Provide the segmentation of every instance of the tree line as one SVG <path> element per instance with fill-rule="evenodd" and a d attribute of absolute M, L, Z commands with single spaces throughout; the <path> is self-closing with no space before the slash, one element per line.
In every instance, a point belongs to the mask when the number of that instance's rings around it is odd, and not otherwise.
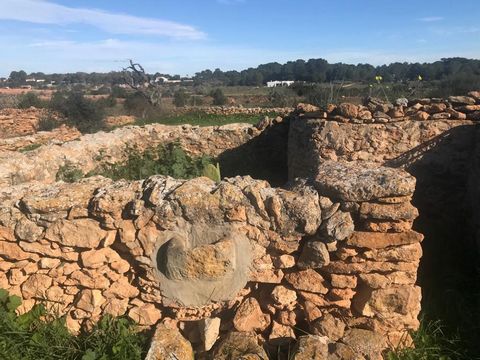
<path fill-rule="evenodd" d="M 339 81 L 370 83 L 375 81 L 375 77 L 380 76 L 386 82 L 403 82 L 421 79 L 428 81 L 441 81 L 459 79 L 463 81 L 480 83 L 480 60 L 455 57 L 456 58 L 444 58 L 438 61 L 430 63 L 417 63 L 397 62 L 387 65 L 375 66 L 368 64 L 358 64 L 330 63 L 324 59 L 296 60 L 282 64 L 275 62 L 261 65 L 241 71 L 206 70 L 196 73 L 193 78 L 195 85 L 210 83 L 227 86 L 260 86 L 274 80 L 289 80 L 312 83 L 329 83 Z M 114 71 L 106 73 L 86 73 L 82 72 L 63 74 L 54 74 L 34 73 L 28 74 L 24 71 L 13 71 L 7 83 L 11 86 L 24 84 L 27 78 L 43 79 L 48 83 L 53 81 L 57 84 L 81 84 L 114 86 L 125 83 L 124 73 L 120 71 Z M 173 76 L 158 73 L 150 75 L 154 78 L 158 76 L 164 76 L 171 79 L 180 79 L 179 75 Z"/>

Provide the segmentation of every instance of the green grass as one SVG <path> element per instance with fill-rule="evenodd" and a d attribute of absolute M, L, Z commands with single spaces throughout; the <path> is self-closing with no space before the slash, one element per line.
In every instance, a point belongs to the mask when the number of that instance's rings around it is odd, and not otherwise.
<path fill-rule="evenodd" d="M 430 321 L 422 319 L 420 327 L 417 331 L 411 334 L 415 346 L 411 348 L 399 349 L 390 352 L 384 357 L 388 360 L 442 360 L 473 359 L 467 353 L 463 343 L 458 334 L 448 334 L 445 328 L 439 320 L 435 321 Z"/>
<path fill-rule="evenodd" d="M 260 114 L 256 115 L 240 114 L 229 115 L 227 116 L 223 115 L 207 114 L 200 112 L 196 112 L 179 115 L 174 115 L 163 117 L 143 119 L 139 119 L 136 121 L 136 125 L 143 125 L 157 123 L 168 125 L 180 125 L 187 124 L 199 126 L 218 126 L 236 123 L 244 123 L 255 124 L 265 116 L 275 117 L 277 114 L 266 114 L 264 115 Z"/>
<path fill-rule="evenodd" d="M 72 335 L 67 329 L 64 317 L 57 317 L 47 312 L 43 305 L 36 305 L 31 311 L 19 316 L 15 313 L 15 309 L 22 303 L 18 296 L 9 296 L 8 292 L 0 289 L 0 359 L 19 360 L 139 360 L 144 358 L 148 344 L 146 335 L 139 332 L 136 326 L 130 319 L 105 317 L 89 332 L 83 332 L 76 336 Z"/>

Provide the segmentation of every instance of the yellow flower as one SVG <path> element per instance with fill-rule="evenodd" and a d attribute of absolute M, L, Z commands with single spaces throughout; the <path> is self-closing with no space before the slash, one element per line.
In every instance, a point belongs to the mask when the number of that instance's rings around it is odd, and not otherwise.
<path fill-rule="evenodd" d="M 421 81 L 423 80 L 423 77 L 420 75 L 418 75 L 418 80 Z"/>

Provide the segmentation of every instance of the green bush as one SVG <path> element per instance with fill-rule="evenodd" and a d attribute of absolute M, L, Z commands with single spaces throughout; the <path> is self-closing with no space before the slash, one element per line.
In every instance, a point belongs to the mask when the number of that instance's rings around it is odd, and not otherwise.
<path fill-rule="evenodd" d="M 224 94 L 222 90 L 219 87 L 211 92 L 211 96 L 213 97 L 213 105 L 221 106 L 226 104 L 227 100 L 227 98 Z"/>
<path fill-rule="evenodd" d="M 59 127 L 62 123 L 55 119 L 52 113 L 48 112 L 47 114 L 42 116 L 39 120 L 38 127 L 38 131 L 51 131 L 54 129 Z"/>
<path fill-rule="evenodd" d="M 51 109 L 58 112 L 67 118 L 69 124 L 76 127 L 81 133 L 91 133 L 104 129 L 104 124 L 103 120 L 104 116 L 104 112 L 102 107 L 94 101 L 87 99 L 82 92 L 74 91 L 64 93 L 62 92 L 56 92 L 52 97 L 50 104 Z"/>
<path fill-rule="evenodd" d="M 83 332 L 77 337 L 69 333 L 64 317 L 57 317 L 48 313 L 43 305 L 36 305 L 28 312 L 19 316 L 15 311 L 21 304 L 21 299 L 16 296 L 9 296 L 7 291 L 0 289 L 0 359 L 17 360 L 135 360 L 144 358 L 147 346 L 147 339 L 145 335 L 138 332 L 132 321 L 122 318 L 105 317 L 89 332 Z"/>
<path fill-rule="evenodd" d="M 84 174 L 81 169 L 77 168 L 76 166 L 69 162 L 67 162 L 67 163 L 61 166 L 58 171 L 56 175 L 56 181 L 61 181 L 69 183 L 73 183 L 76 182 L 84 177 Z"/>
<path fill-rule="evenodd" d="M 174 94 L 174 99 L 173 101 L 175 106 L 178 107 L 183 107 L 187 105 L 189 99 L 189 95 L 186 93 L 184 89 L 178 89 Z"/>
<path fill-rule="evenodd" d="M 122 179 L 131 180 L 141 180 L 153 175 L 162 175 L 169 176 L 180 179 L 187 179 L 204 176 L 204 169 L 213 163 L 213 159 L 207 156 L 193 157 L 189 156 L 181 147 L 177 142 L 164 145 L 160 145 L 153 149 L 149 149 L 143 152 L 133 149 L 126 149 L 128 155 L 127 159 L 124 163 L 112 164 L 106 164 L 102 166 L 96 171 L 90 173 L 89 175 L 101 175 L 116 180 Z M 211 180 L 217 181 L 217 178 Z"/>
<path fill-rule="evenodd" d="M 43 108 L 46 106 L 46 102 L 40 99 L 35 93 L 31 92 L 28 92 L 22 95 L 21 94 L 18 104 L 17 103 L 18 108 L 23 109 L 27 109 L 31 107 L 39 108 Z"/>

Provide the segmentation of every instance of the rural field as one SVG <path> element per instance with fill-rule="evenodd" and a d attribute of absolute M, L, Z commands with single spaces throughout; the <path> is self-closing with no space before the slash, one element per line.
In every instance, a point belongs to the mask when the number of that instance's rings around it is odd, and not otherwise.
<path fill-rule="evenodd" d="M 134 2 L 43 0 L 0 0 L 1 56 L 0 63 L 0 360 L 468 360 L 480 358 L 480 55 L 478 51 L 477 4 L 472 0 L 395 3 L 352 2 L 219 0 L 163 2 L 141 0 Z"/>

